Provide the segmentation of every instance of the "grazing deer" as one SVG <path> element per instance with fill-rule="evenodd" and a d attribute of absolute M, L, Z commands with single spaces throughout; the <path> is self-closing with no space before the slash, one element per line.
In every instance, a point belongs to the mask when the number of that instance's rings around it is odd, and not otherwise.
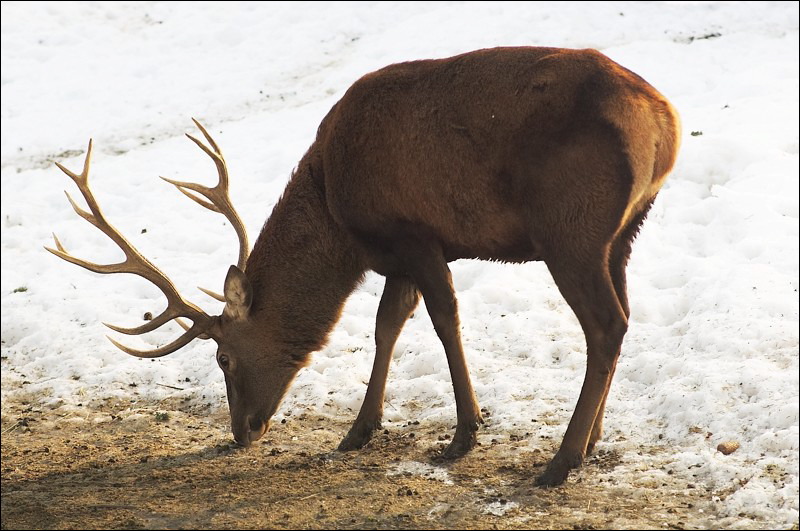
<path fill-rule="evenodd" d="M 516 262 L 543 260 L 584 330 L 587 346 L 587 369 L 581 393 L 561 446 L 538 482 L 542 485 L 560 485 L 601 437 L 604 409 L 629 317 L 625 270 L 634 237 L 676 157 L 680 134 L 679 116 L 669 102 L 643 79 L 596 51 L 522 47 L 480 50 L 445 59 L 416 61 L 389 66 L 358 79 L 322 121 L 315 141 L 298 165 L 249 255 L 245 228 L 229 201 L 226 162 L 213 138 L 197 123 L 211 148 L 189 135 L 216 163 L 220 182 L 213 188 L 165 179 L 204 207 L 223 213 L 235 228 L 240 244 L 238 264 L 230 267 L 224 283 L 224 313 L 212 317 L 181 297 L 169 279 L 143 256 L 105 219 L 87 183 L 92 141 L 80 176 L 59 165 L 77 184 L 91 212 L 84 211 L 70 198 L 75 211 L 110 237 L 127 255 L 123 263 L 99 266 L 70 256 L 56 237 L 55 255 L 98 273 L 136 273 L 161 288 L 169 303 L 164 313 L 135 328 L 109 327 L 124 334 L 143 334 L 181 316 L 193 322 L 177 340 L 151 351 L 139 351 L 111 341 L 128 354 L 150 358 L 170 354 L 196 338 L 212 338 L 218 343 L 217 362 L 224 373 L 234 438 L 243 447 L 262 437 L 295 375 L 324 344 L 346 301 L 368 269 L 387 277 L 376 319 L 376 355 L 363 406 L 339 450 L 362 448 L 380 425 L 386 380 L 395 340 L 422 295 L 448 360 L 456 399 L 457 429 L 443 457 L 461 457 L 476 444 L 476 431 L 482 420 L 464 357 L 456 301 L 448 263 L 461 257 Z"/>

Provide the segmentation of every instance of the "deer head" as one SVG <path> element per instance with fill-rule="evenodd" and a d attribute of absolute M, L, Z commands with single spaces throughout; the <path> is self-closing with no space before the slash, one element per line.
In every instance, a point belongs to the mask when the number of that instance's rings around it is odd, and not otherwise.
<path fill-rule="evenodd" d="M 89 142 L 82 172 L 77 175 L 59 163 L 55 164 L 76 183 L 89 208 L 88 212 L 80 207 L 67 192 L 67 197 L 77 213 L 109 237 L 125 253 L 125 260 L 115 264 L 98 264 L 72 257 L 54 234 L 55 249 L 46 247 L 48 251 L 67 261 L 98 273 L 131 273 L 143 277 L 159 288 L 168 300 L 167 309 L 142 326 L 127 328 L 106 324 L 111 329 L 122 334 L 137 335 L 152 331 L 175 319 L 186 331 L 171 343 L 150 351 L 141 351 L 128 347 L 109 337 L 110 341 L 121 350 L 136 357 L 153 358 L 173 353 L 196 338 L 215 340 L 218 344 L 217 361 L 225 377 L 234 438 L 241 446 L 247 446 L 265 433 L 268 422 L 298 369 L 294 366 L 281 367 L 270 361 L 269 327 L 256 326 L 251 318 L 252 288 L 244 271 L 249 252 L 248 239 L 243 223 L 231 203 L 228 192 L 228 174 L 225 160 L 218 146 L 202 125 L 194 120 L 211 147 L 187 134 L 215 163 L 220 177 L 217 185 L 209 188 L 198 184 L 162 178 L 202 206 L 225 215 L 236 231 L 240 244 L 238 262 L 230 267 L 224 285 L 224 296 L 202 288 L 205 293 L 225 303 L 222 315 L 211 316 L 181 296 L 167 276 L 148 260 L 116 229 L 105 218 L 89 186 L 88 179 L 93 142 Z M 191 321 L 191 326 L 181 322 L 181 316 Z"/>

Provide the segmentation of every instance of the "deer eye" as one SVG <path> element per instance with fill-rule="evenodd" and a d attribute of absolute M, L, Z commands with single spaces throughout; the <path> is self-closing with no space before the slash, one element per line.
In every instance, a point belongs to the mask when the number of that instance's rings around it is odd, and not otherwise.
<path fill-rule="evenodd" d="M 217 360 L 219 365 L 223 370 L 227 370 L 229 366 L 230 361 L 228 356 L 224 354 L 220 354 L 217 356 Z"/>

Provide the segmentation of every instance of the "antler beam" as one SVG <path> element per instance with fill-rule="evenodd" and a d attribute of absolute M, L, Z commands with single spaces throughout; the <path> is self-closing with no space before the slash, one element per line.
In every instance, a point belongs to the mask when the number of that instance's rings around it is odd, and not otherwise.
<path fill-rule="evenodd" d="M 90 139 L 82 173 L 76 174 L 58 163 L 55 164 L 75 182 L 89 207 L 90 213 L 83 209 L 65 192 L 72 206 L 78 215 L 85 219 L 110 238 L 125 254 L 125 260 L 115 264 L 98 264 L 77 258 L 69 254 L 54 234 L 55 248 L 44 247 L 50 252 L 67 261 L 95 272 L 104 274 L 121 273 L 131 273 L 145 278 L 161 290 L 167 298 L 168 306 L 162 313 L 146 324 L 132 328 L 126 328 L 105 324 L 113 330 L 130 335 L 136 335 L 152 331 L 169 321 L 178 317 L 186 317 L 194 323 L 184 334 L 169 344 L 151 351 L 142 351 L 126 347 L 109 337 L 113 344 L 125 352 L 134 356 L 146 358 L 160 357 L 172 353 L 202 334 L 206 333 L 215 320 L 196 306 L 182 298 L 168 277 L 147 259 L 115 228 L 105 218 L 90 188 L 88 181 L 92 150 L 92 143 Z M 221 164 L 224 170 L 224 159 Z"/>

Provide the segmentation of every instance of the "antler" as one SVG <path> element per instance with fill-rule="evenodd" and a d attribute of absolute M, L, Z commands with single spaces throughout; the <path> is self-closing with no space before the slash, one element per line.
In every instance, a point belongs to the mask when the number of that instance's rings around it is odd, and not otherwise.
<path fill-rule="evenodd" d="M 56 249 L 45 247 L 50 252 L 67 261 L 98 273 L 108 274 L 115 273 L 131 273 L 144 277 L 160 289 L 167 298 L 168 306 L 161 314 L 142 326 L 131 328 L 124 328 L 104 323 L 111 329 L 124 334 L 135 335 L 153 331 L 169 321 L 178 317 L 186 317 L 193 323 L 184 334 L 169 344 L 151 351 L 140 351 L 125 346 L 109 337 L 113 344 L 125 352 L 134 356 L 146 358 L 160 357 L 172 353 L 208 331 L 214 319 L 196 306 L 182 298 L 168 277 L 142 255 L 106 220 L 99 207 L 88 184 L 88 177 L 93 143 L 90 139 L 82 173 L 78 175 L 56 162 L 57 166 L 75 182 L 86 201 L 91 213 L 84 210 L 76 204 L 69 194 L 65 192 L 76 213 L 88 221 L 109 237 L 124 252 L 126 259 L 122 262 L 114 264 L 98 264 L 75 258 L 68 253 L 54 234 Z M 220 163 L 224 171 L 224 160 Z"/>
<path fill-rule="evenodd" d="M 243 223 L 231 202 L 228 189 L 228 173 L 225 160 L 219 147 L 207 131 L 196 119 L 192 118 L 193 121 L 201 131 L 213 149 L 213 151 L 196 138 L 189 134 L 185 135 L 201 148 L 214 162 L 218 170 L 219 180 L 216 186 L 210 188 L 196 183 L 177 181 L 163 177 L 162 179 L 174 185 L 185 195 L 205 208 L 225 215 L 235 229 L 240 245 L 237 267 L 243 271 L 249 254 L 249 245 L 246 230 Z M 199 287 L 203 292 L 225 303 L 224 297 L 209 290 Z M 189 189 L 204 196 L 208 201 L 200 198 L 189 192 Z"/>

